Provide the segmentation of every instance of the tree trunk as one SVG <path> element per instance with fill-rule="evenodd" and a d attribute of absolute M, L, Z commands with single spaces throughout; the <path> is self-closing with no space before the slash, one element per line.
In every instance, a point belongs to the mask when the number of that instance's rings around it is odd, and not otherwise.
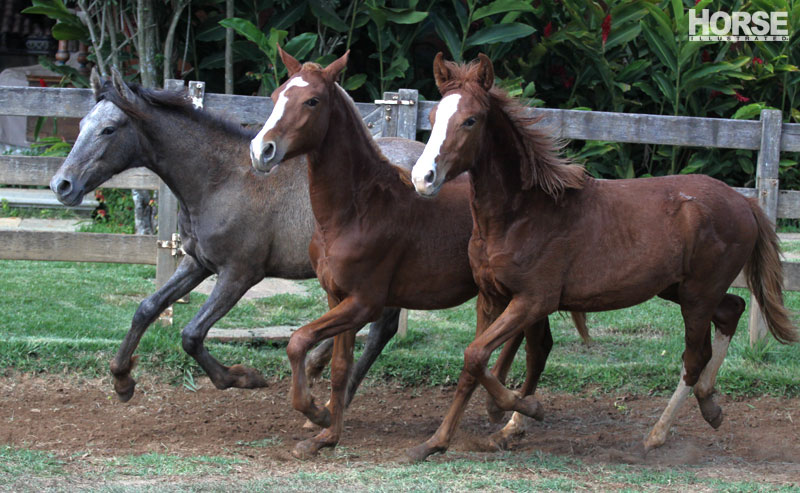
<path fill-rule="evenodd" d="M 233 57 L 232 48 L 234 36 L 233 29 L 231 28 L 226 28 L 225 55 L 225 94 L 233 94 Z M 226 16 L 229 20 L 234 17 L 234 0 L 226 0 Z"/>
<path fill-rule="evenodd" d="M 152 0 L 137 0 L 137 21 L 138 53 L 141 85 L 148 88 L 154 88 L 158 86 L 155 58 L 157 44 Z M 134 201 L 135 223 L 136 234 L 154 234 L 156 230 L 154 220 L 155 212 L 151 203 L 152 198 L 149 190 L 132 190 L 132 196 Z"/>

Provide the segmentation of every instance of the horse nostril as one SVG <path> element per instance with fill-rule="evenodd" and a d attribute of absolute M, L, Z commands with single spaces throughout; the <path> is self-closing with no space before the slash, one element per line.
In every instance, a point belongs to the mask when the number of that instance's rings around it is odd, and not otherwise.
<path fill-rule="evenodd" d="M 65 195 L 69 194 L 72 190 L 72 185 L 70 181 L 63 178 L 57 185 L 56 190 L 59 195 Z"/>
<path fill-rule="evenodd" d="M 272 160 L 275 156 L 277 149 L 274 141 L 270 141 L 265 143 L 262 149 L 262 162 L 267 163 Z"/>
<path fill-rule="evenodd" d="M 424 177 L 424 180 L 427 185 L 432 185 L 436 178 L 436 174 L 435 170 L 429 170 Z"/>

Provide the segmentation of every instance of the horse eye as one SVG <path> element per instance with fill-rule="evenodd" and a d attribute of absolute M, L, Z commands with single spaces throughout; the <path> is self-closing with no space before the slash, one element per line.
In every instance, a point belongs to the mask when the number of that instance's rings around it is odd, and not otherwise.
<path fill-rule="evenodd" d="M 314 97 L 305 102 L 304 104 L 310 107 L 312 107 L 316 106 L 319 102 L 318 98 Z"/>
<path fill-rule="evenodd" d="M 476 119 L 473 117 L 469 117 L 468 119 L 463 122 L 463 126 L 468 128 L 473 126 L 476 122 Z"/>
<path fill-rule="evenodd" d="M 112 134 L 115 130 L 115 128 L 110 126 L 109 127 L 105 127 L 101 132 L 101 135 L 108 135 Z"/>

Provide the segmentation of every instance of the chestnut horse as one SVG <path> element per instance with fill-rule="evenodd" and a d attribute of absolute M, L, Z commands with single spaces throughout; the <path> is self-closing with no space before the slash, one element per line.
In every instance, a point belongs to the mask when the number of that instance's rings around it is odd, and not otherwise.
<path fill-rule="evenodd" d="M 558 147 L 549 134 L 532 126 L 538 120 L 525 116 L 525 108 L 494 86 L 494 69 L 486 55 L 468 66 L 444 62 L 440 52 L 434 61 L 434 78 L 443 97 L 431 117 L 435 122 L 427 147 L 411 172 L 416 191 L 433 198 L 446 182 L 468 170 L 472 178 L 472 209 L 474 224 L 469 250 L 471 268 L 486 303 L 505 306 L 503 313 L 465 350 L 465 364 L 457 395 L 468 395 L 477 380 L 504 410 L 515 408 L 520 400 L 485 368 L 491 352 L 525 328 L 544 320 L 555 310 L 593 311 L 610 310 L 636 305 L 657 296 L 679 303 L 685 326 L 685 349 L 679 385 L 662 415 L 644 442 L 645 452 L 662 444 L 679 408 L 693 387 L 704 419 L 716 429 L 722 422 L 722 411 L 712 398 L 716 376 L 745 305 L 743 298 L 725 293 L 742 268 L 773 336 L 784 344 L 798 339 L 782 300 L 782 276 L 777 236 L 759 206 L 721 182 L 707 176 L 691 175 L 609 181 L 592 179 L 580 168 L 558 155 Z M 421 459 L 445 445 L 454 423 L 444 422 L 433 437 L 411 451 L 412 458 Z M 451 414 L 457 421 L 464 402 L 454 402 Z M 712 320 L 717 330 L 712 344 L 710 330 Z"/>
<path fill-rule="evenodd" d="M 298 443 L 292 453 L 299 458 L 313 456 L 322 448 L 336 446 L 341 435 L 343 419 L 342 390 L 352 359 L 354 329 L 377 317 L 385 306 L 427 310 L 458 306 L 477 294 L 466 251 L 472 223 L 469 205 L 467 175 L 453 181 L 433 201 L 420 198 L 400 177 L 398 170 L 381 154 L 348 94 L 334 82 L 347 63 L 348 53 L 324 69 L 315 64 L 301 64 L 278 47 L 290 78 L 273 93 L 274 111 L 251 144 L 252 165 L 261 172 L 272 173 L 287 159 L 307 153 L 309 193 L 316 224 L 309 251 L 318 279 L 328 295 L 330 312 L 294 332 L 287 347 L 292 370 L 291 404 L 314 423 L 327 428 L 314 437 Z M 305 355 L 315 343 L 336 336 L 331 371 L 331 399 L 325 408 L 315 403 L 306 380 Z M 547 356 L 536 349 L 528 353 L 528 373 L 522 394 L 532 393 Z M 522 333 L 504 347 L 495 369 L 502 381 L 521 342 Z M 478 332 L 491 321 L 478 298 Z M 516 419 L 495 437 L 501 442 L 505 436 L 520 431 Z M 538 412 L 522 405 L 513 409 L 538 416 Z"/>

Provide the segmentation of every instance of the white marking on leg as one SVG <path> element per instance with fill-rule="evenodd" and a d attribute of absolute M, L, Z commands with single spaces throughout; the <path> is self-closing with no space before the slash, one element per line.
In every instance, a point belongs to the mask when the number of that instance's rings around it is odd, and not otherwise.
<path fill-rule="evenodd" d="M 644 443 L 645 451 L 661 446 L 665 443 L 667 434 L 680 408 L 692 389 L 685 382 L 686 371 L 684 366 L 681 371 L 678 387 L 676 389 L 658 421 L 649 434 Z"/>
<path fill-rule="evenodd" d="M 731 341 L 731 337 L 723 334 L 718 330 L 715 330 L 715 336 L 712 345 L 712 357 L 702 371 L 694 388 L 694 392 L 696 396 L 705 397 L 710 395 L 713 391 L 717 375 L 725 357 Z"/>
<path fill-rule="evenodd" d="M 430 171 L 436 172 L 436 159 L 439 155 L 441 147 L 445 140 L 449 121 L 456 112 L 461 95 L 459 94 L 450 94 L 442 99 L 436 109 L 436 120 L 432 129 L 431 135 L 421 155 L 415 164 L 412 169 L 412 180 L 417 191 L 421 193 L 424 193 L 430 190 L 432 184 L 426 183 L 425 178 Z"/>
<path fill-rule="evenodd" d="M 293 87 L 304 87 L 310 85 L 298 76 L 289 81 L 283 90 L 279 95 L 277 102 L 266 122 L 255 138 L 252 139 L 250 146 L 251 150 L 251 154 L 254 160 L 260 160 L 261 157 L 262 143 L 264 137 L 269 131 L 273 129 L 283 116 L 288 100 L 287 91 Z"/>
<path fill-rule="evenodd" d="M 518 412 L 514 412 L 507 423 L 500 431 L 501 435 L 507 438 L 524 433 L 527 428 L 527 422 L 525 421 L 531 419 Z"/>

